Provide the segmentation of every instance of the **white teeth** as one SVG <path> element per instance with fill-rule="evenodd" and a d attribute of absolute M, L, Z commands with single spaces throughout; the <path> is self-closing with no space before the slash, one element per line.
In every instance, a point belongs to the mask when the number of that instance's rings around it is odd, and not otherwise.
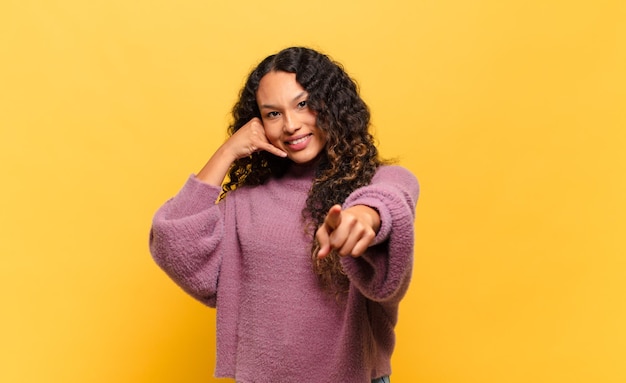
<path fill-rule="evenodd" d="M 288 144 L 291 145 L 295 145 L 304 142 L 309 137 L 307 136 L 300 138 L 293 141 L 289 141 Z"/>

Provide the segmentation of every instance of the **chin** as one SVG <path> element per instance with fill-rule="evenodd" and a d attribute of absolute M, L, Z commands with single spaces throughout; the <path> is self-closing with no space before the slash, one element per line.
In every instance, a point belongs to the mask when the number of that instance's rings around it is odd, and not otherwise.
<path fill-rule="evenodd" d="M 293 163 L 303 165 L 312 164 L 318 161 L 320 157 L 319 153 L 315 155 L 299 155 L 289 156 L 289 157 Z"/>

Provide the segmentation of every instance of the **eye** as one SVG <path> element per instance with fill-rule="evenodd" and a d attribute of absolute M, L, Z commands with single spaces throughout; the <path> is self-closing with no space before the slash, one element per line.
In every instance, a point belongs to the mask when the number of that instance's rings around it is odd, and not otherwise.
<path fill-rule="evenodd" d="M 267 112 L 267 117 L 272 118 L 276 117 L 280 114 L 278 113 L 280 112 L 272 111 L 268 113 Z"/>
<path fill-rule="evenodd" d="M 299 109 L 302 109 L 307 107 L 307 101 L 305 100 L 302 101 L 297 104 L 297 105 Z"/>

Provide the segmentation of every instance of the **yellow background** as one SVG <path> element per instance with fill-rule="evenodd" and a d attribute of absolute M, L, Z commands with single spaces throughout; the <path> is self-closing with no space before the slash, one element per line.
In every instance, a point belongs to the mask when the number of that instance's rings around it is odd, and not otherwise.
<path fill-rule="evenodd" d="M 0 284 L 2 312 L 0 319 L 0 382 L 213 382 L 214 313 L 185 295 L 153 264 L 146 245 L 152 213 L 181 187 L 188 174 L 197 171 L 223 139 L 231 107 L 248 71 L 263 57 L 289 45 L 308 45 L 332 55 L 357 79 L 373 114 L 374 130 L 384 156 L 395 157 L 419 177 L 423 189 L 418 208 L 415 270 L 412 287 L 402 306 L 392 379 L 394 383 L 626 382 L 626 3 L 620 0 L 569 1 L 521 0 L 314 1 L 10 0 L 0 3 L 0 157 L 2 180 L 0 191 Z"/>

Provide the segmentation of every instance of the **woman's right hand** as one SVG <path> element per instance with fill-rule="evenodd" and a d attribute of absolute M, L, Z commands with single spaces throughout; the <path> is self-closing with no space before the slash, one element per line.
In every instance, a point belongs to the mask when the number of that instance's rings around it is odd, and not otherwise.
<path fill-rule="evenodd" d="M 266 151 L 274 155 L 281 157 L 286 157 L 288 154 L 270 143 L 266 137 L 264 128 L 262 122 L 259 118 L 255 117 L 239 129 L 225 142 L 223 146 L 231 155 L 234 160 L 249 156 L 253 153 L 260 151 Z"/>
<path fill-rule="evenodd" d="M 260 119 L 255 117 L 239 129 L 224 142 L 213 155 L 202 169 L 196 176 L 196 178 L 206 183 L 217 186 L 221 185 L 230 167 L 235 160 L 249 156 L 253 153 L 260 151 L 266 151 L 274 155 L 285 158 L 288 154 L 270 143 L 266 137 L 264 128 Z"/>

